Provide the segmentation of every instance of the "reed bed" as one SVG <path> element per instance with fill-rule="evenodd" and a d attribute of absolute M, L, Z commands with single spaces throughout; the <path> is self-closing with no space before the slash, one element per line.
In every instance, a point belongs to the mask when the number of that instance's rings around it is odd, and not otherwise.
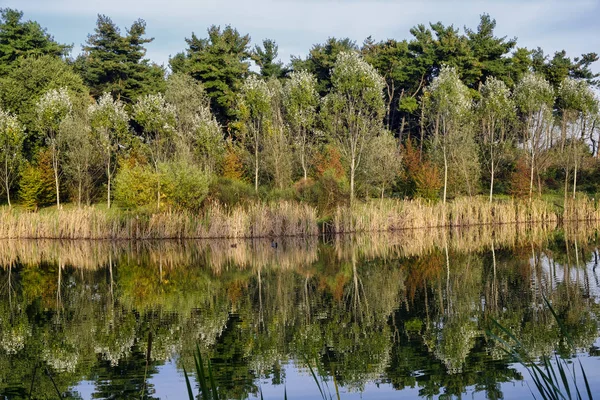
<path fill-rule="evenodd" d="M 540 223 L 545 224 L 553 224 L 566 218 L 570 220 L 574 218 L 589 221 L 600 221 L 600 212 L 594 203 L 584 199 L 575 201 L 572 207 L 578 211 L 564 214 L 551 203 L 538 199 L 532 201 L 515 199 L 497 200 L 490 203 L 487 199 L 476 197 L 474 198 L 460 198 L 446 204 L 430 202 L 422 200 L 375 200 L 364 203 L 357 204 L 350 210 L 343 208 L 338 208 L 334 213 L 331 225 L 331 231 L 335 233 L 389 231 L 413 229 L 449 227 L 459 227 L 479 225 L 526 224 Z"/>
<path fill-rule="evenodd" d="M 165 212 L 150 214 L 138 214 L 116 210 L 105 210 L 94 207 L 76 209 L 29 212 L 18 211 L 5 208 L 0 209 L 0 239 L 182 239 L 205 238 L 245 238 L 293 236 L 306 236 L 318 234 L 317 214 L 315 209 L 305 204 L 286 202 L 278 203 L 256 203 L 244 208 L 240 207 L 228 209 L 218 204 L 211 204 L 200 215 L 187 212 Z"/>
<path fill-rule="evenodd" d="M 6 208 L 0 208 L 0 239 L 155 239 L 250 238 L 294 236 L 311 236 L 319 234 L 319 217 L 315 208 L 309 205 L 295 202 L 257 203 L 241 207 L 228 208 L 216 203 L 207 206 L 201 213 L 179 212 L 171 211 L 149 214 L 89 207 L 60 210 L 52 209 L 39 212 L 27 212 Z M 490 201 L 480 197 L 457 199 L 446 204 L 417 200 L 374 200 L 357 204 L 351 208 L 341 207 L 334 212 L 329 223 L 323 224 L 323 231 L 335 233 L 389 231 L 414 229 L 484 225 L 523 224 L 552 224 L 569 221 L 594 226 L 600 223 L 600 209 L 595 201 L 584 196 L 580 196 L 561 207 L 540 199 L 529 200 L 507 199 Z"/>

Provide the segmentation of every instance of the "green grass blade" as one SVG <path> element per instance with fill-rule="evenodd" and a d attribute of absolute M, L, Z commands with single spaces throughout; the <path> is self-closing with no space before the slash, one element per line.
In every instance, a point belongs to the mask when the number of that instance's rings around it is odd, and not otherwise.
<path fill-rule="evenodd" d="M 591 390 L 587 376 L 580 360 L 579 359 L 579 364 L 582 374 L 584 381 L 584 382 L 588 396 L 589 399 L 592 400 L 593 398 L 591 391 Z"/>
<path fill-rule="evenodd" d="M 183 367 L 183 370 L 187 388 L 189 399 L 190 400 L 195 400 L 193 393 L 188 375 L 186 371 L 185 367 Z"/>
<path fill-rule="evenodd" d="M 212 394 L 212 399 L 214 400 L 218 400 L 219 398 L 216 384 L 212 370 L 212 366 L 210 360 L 208 360 L 208 369 L 209 381 L 211 386 Z"/>
<path fill-rule="evenodd" d="M 327 400 L 327 399 L 323 391 L 320 383 L 312 367 L 308 361 L 307 360 L 307 365 L 312 376 L 315 382 L 323 400 Z"/>
<path fill-rule="evenodd" d="M 208 399 L 212 399 L 212 395 L 207 384 L 207 381 L 204 369 L 204 366 L 201 353 L 199 349 L 198 345 L 196 345 L 196 352 L 194 355 L 195 365 L 202 397 Z"/>

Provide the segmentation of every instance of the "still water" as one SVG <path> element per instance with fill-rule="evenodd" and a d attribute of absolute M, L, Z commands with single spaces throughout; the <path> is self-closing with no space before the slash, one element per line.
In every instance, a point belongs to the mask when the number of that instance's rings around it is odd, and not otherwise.
<path fill-rule="evenodd" d="M 221 397 L 280 399 L 304 399 L 323 398 L 308 365 L 313 369 L 326 397 L 345 399 L 425 398 L 533 398 L 529 374 L 486 334 L 493 320 L 512 330 L 532 356 L 551 355 L 555 349 L 564 357 L 574 357 L 560 337 L 557 322 L 545 305 L 544 296 L 551 302 L 574 342 L 594 392 L 600 393 L 600 347 L 598 320 L 600 313 L 600 273 L 596 231 L 582 228 L 556 229 L 506 226 L 455 231 L 417 231 L 398 234 L 279 240 L 275 248 L 269 240 L 174 242 L 117 242 L 0 241 L 0 399 L 15 399 L 64 397 L 82 399 L 187 399 L 183 368 L 192 371 L 196 344 L 206 359 L 210 358 Z"/>

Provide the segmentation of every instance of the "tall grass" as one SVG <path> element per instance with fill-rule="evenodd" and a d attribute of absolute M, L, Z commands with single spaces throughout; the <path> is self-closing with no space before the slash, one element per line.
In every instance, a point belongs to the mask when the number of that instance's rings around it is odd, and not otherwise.
<path fill-rule="evenodd" d="M 108 210 L 96 207 L 74 208 L 61 210 L 51 209 L 34 212 L 28 212 L 0 207 L 0 239 L 149 239 L 240 238 L 250 238 L 292 236 L 309 236 L 319 234 L 319 221 L 325 216 L 318 216 L 316 208 L 303 203 L 284 201 L 271 203 L 257 202 L 249 205 L 230 208 L 214 203 L 208 206 L 200 213 L 182 212 L 139 213 L 115 209 Z M 497 200 L 491 203 L 485 198 L 460 198 L 446 204 L 417 200 L 373 200 L 363 203 L 358 203 L 351 208 L 341 207 L 335 210 L 328 223 L 323 225 L 322 230 L 333 233 L 391 231 L 423 228 L 456 227 L 479 225 L 526 224 L 555 224 L 561 221 L 575 221 L 589 225 L 600 222 L 600 209 L 595 201 L 582 196 L 568 202 L 563 208 L 539 199 L 531 201 L 513 199 Z"/>
<path fill-rule="evenodd" d="M 478 225 L 526 224 L 554 224 L 560 221 L 580 221 L 595 222 L 600 221 L 600 210 L 594 202 L 583 197 L 572 201 L 564 210 L 549 202 L 540 199 L 528 200 L 511 199 L 497 200 L 490 203 L 487 199 L 480 197 L 460 198 L 446 204 L 421 200 L 407 200 L 379 199 L 357 204 L 350 210 L 346 208 L 338 208 L 334 213 L 330 227 L 331 231 L 336 233 L 357 232 L 389 231 L 421 228 L 460 227 Z"/>
<path fill-rule="evenodd" d="M 185 212 L 165 212 L 150 214 L 144 214 L 115 210 L 107 210 L 94 207 L 76 208 L 65 210 L 45 210 L 41 212 L 26 212 L 5 208 L 0 209 L 0 239 L 14 238 L 25 239 L 172 239 L 195 238 L 233 238 L 299 236 L 318 235 L 317 215 L 315 209 L 305 204 L 286 202 L 277 203 L 256 203 L 244 208 L 240 207 L 228 209 L 218 204 L 209 205 L 202 213 L 196 214 Z"/>

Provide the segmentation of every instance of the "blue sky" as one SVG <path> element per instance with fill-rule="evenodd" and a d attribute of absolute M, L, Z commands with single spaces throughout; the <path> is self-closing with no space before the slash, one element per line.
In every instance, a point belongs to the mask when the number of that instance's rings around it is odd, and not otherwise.
<path fill-rule="evenodd" d="M 360 44 L 370 34 L 377 40 L 391 38 L 402 39 L 410 37 L 409 29 L 417 24 L 440 21 L 462 29 L 465 25 L 475 30 L 481 13 L 489 13 L 497 22 L 496 32 L 498 36 L 518 37 L 518 45 L 530 48 L 542 47 L 547 54 L 564 48 L 571 58 L 586 52 L 600 52 L 600 0 L 502 0 L 494 1 L 472 0 L 465 1 L 445 0 L 323 0 L 134 0 L 0 0 L 0 6 L 19 9 L 25 12 L 25 18 L 37 21 L 61 42 L 74 44 L 74 54 L 79 53 L 87 35 L 93 31 L 98 13 L 109 15 L 123 30 L 138 18 L 146 19 L 148 35 L 156 39 L 148 46 L 148 58 L 160 64 L 167 64 L 170 56 L 186 48 L 184 38 L 190 36 L 192 31 L 204 38 L 208 26 L 230 24 L 242 33 L 249 33 L 254 45 L 266 38 L 272 38 L 278 43 L 280 58 L 288 63 L 290 55 L 305 55 L 313 44 L 323 42 L 330 36 L 351 38 Z M 593 70 L 600 71 L 600 66 L 596 65 Z"/>

